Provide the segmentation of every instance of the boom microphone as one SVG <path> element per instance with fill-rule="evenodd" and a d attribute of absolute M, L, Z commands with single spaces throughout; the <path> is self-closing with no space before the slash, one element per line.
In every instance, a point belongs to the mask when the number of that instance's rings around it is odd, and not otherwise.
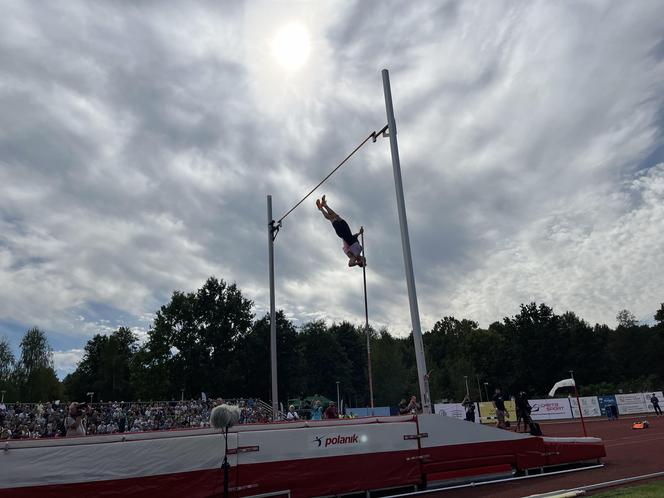
<path fill-rule="evenodd" d="M 233 405 L 223 404 L 213 408 L 210 417 L 210 423 L 213 428 L 226 430 L 239 422 L 240 416 L 240 407 Z"/>

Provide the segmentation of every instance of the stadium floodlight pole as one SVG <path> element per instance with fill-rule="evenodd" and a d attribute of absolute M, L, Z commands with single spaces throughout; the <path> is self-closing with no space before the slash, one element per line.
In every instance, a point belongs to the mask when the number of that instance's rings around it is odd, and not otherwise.
<path fill-rule="evenodd" d="M 382 76 L 390 145 L 400 227 L 402 247 L 409 300 L 411 320 L 418 376 L 418 380 L 423 413 L 431 413 L 431 404 L 429 390 L 428 376 L 426 366 L 416 290 L 409 237 L 404 196 L 399 155 L 397 140 L 397 129 L 395 120 L 388 69 L 382 69 Z"/>
<path fill-rule="evenodd" d="M 272 413 L 273 421 L 277 420 L 279 408 L 278 403 L 277 366 L 276 335 L 276 321 L 275 298 L 274 265 L 274 241 L 276 228 L 272 215 L 272 196 L 267 194 L 267 210 L 268 232 L 269 268 L 270 313 L 270 347 L 271 379 Z"/>

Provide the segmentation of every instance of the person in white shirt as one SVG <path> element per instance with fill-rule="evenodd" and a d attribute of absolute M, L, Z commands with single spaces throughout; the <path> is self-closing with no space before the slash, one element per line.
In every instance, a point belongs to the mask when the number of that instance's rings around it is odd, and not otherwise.
<path fill-rule="evenodd" d="M 299 416 L 295 409 L 294 405 L 290 405 L 289 408 L 286 419 L 290 421 L 299 420 Z"/>
<path fill-rule="evenodd" d="M 65 421 L 66 429 L 66 437 L 77 436 L 86 436 L 86 430 L 83 421 L 83 414 L 84 416 L 83 408 L 87 408 L 86 404 L 83 403 L 81 408 L 78 402 L 72 402 L 69 407 L 69 414 Z"/>

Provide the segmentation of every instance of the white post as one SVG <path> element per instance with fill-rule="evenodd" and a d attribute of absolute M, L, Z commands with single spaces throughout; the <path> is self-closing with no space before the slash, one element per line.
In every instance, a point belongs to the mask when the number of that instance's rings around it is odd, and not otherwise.
<path fill-rule="evenodd" d="M 274 221 L 272 217 L 272 196 L 267 194 L 267 210 L 268 232 L 269 266 L 270 314 L 270 351 L 271 373 L 271 392 L 272 400 L 273 420 L 277 420 L 279 408 L 278 402 L 277 365 L 276 334 L 276 320 L 275 297 L 274 268 L 274 242 L 275 230 Z"/>
<path fill-rule="evenodd" d="M 423 413 L 432 413 L 427 372 L 424 351 L 412 260 L 408 229 L 398 148 L 397 139 L 397 131 L 393 107 L 388 69 L 383 69 L 382 74 L 391 152 L 396 193 L 402 245 L 410 309 L 411 320 L 420 392 L 420 398 L 422 405 Z"/>

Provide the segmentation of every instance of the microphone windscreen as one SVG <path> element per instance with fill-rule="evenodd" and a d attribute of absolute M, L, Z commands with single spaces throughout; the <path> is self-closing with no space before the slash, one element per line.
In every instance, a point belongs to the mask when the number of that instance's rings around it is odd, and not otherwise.
<path fill-rule="evenodd" d="M 240 414 L 240 407 L 233 405 L 223 404 L 213 408 L 210 417 L 210 422 L 213 428 L 224 429 L 231 427 L 239 422 Z"/>

